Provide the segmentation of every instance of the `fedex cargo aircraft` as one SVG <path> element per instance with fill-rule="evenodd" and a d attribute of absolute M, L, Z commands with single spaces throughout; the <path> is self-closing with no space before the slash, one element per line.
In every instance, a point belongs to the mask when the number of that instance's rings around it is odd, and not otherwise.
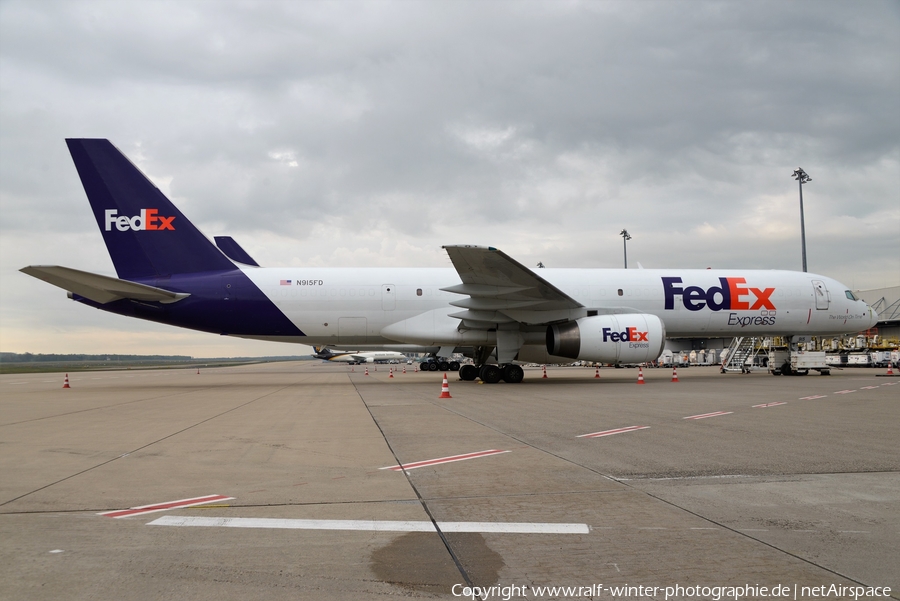
<path fill-rule="evenodd" d="M 493 246 L 444 245 L 454 268 L 320 268 L 260 267 L 230 238 L 208 239 L 117 149 L 106 139 L 68 139 L 67 144 L 119 278 L 55 266 L 29 266 L 21 271 L 67 290 L 73 300 L 105 311 L 221 335 L 313 345 L 350 346 L 362 350 L 426 351 L 440 358 L 461 351 L 474 359 L 475 365 L 461 366 L 460 377 L 465 380 L 520 382 L 524 374 L 517 362 L 559 363 L 578 359 L 608 363 L 638 363 L 658 359 L 666 337 L 797 336 L 831 336 L 857 332 L 875 325 L 877 314 L 844 285 L 828 277 L 803 272 L 728 269 L 710 270 L 529 269 Z"/>

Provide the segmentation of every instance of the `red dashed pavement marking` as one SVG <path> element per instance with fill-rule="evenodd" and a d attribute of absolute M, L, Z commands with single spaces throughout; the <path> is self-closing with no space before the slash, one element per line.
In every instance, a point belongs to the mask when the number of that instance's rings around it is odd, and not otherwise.
<path fill-rule="evenodd" d="M 386 469 L 394 471 L 399 471 L 440 464 L 460 461 L 510 452 L 506 450 L 488 450 L 484 451 L 459 455 L 440 458 L 405 464 L 384 467 L 379 469 L 384 470 Z"/>
<path fill-rule="evenodd" d="M 682 419 L 703 419 L 707 418 L 731 414 L 734 412 L 723 412 L 719 411 L 721 412 L 716 412 L 710 413 L 691 416 L 685 417 Z"/>
<path fill-rule="evenodd" d="M 580 435 L 576 437 L 596 438 L 628 432 L 650 428 L 650 426 L 629 426 L 631 427 L 626 427 L 610 430 Z"/>
<path fill-rule="evenodd" d="M 235 497 L 219 495 L 208 495 L 208 496 L 185 499 L 149 505 L 135 507 L 125 510 L 121 510 L 97 513 L 100 515 L 112 518 L 118 518 L 155 512 L 164 511 L 169 509 L 189 507 L 211 503 L 217 501 L 229 500 Z"/>

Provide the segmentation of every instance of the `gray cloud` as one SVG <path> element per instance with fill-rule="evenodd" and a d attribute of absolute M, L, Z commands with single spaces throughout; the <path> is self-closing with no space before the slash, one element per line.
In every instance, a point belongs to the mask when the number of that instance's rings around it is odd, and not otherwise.
<path fill-rule="evenodd" d="M 528 265 L 619 267 L 622 226 L 633 233 L 628 255 L 648 266 L 799 268 L 797 190 L 790 174 L 799 164 L 814 177 L 806 192 L 810 266 L 855 287 L 896 286 L 900 273 L 900 13 L 892 2 L 526 2 L 450 3 L 29 2 L 8 0 L 0 4 L 0 227 L 2 234 L 0 316 L 5 333 L 60 306 L 39 283 L 26 285 L 16 268 L 41 261 L 95 270 L 110 266 L 62 140 L 66 136 L 108 137 L 150 175 L 208 235 L 229 233 L 267 265 L 447 265 L 440 244 L 467 242 L 499 246 Z M 21 339 L 4 333 L 2 350 L 26 350 Z M 85 232 L 96 239 L 73 253 L 66 245 Z M 131 326 L 104 316 L 95 327 L 118 331 Z"/>

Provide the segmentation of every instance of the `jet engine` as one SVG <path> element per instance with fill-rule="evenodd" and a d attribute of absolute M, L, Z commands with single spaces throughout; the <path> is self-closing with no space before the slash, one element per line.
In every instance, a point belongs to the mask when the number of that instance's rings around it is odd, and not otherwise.
<path fill-rule="evenodd" d="M 548 326 L 546 337 L 548 354 L 574 359 L 606 363 L 639 363 L 656 360 L 661 354 L 664 347 L 665 337 L 665 328 L 663 323 L 658 317 L 648 314 L 620 314 L 583 317 L 576 320 Z"/>

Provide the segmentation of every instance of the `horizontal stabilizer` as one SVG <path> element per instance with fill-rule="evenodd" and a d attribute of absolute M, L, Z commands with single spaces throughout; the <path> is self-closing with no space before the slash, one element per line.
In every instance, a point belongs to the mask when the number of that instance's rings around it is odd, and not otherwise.
<path fill-rule="evenodd" d="M 178 293 L 142 284 L 60 266 L 29 266 L 21 269 L 22 272 L 98 303 L 103 304 L 122 299 L 131 299 L 143 301 L 157 301 L 163 303 L 173 303 L 191 295 L 187 293 Z"/>

